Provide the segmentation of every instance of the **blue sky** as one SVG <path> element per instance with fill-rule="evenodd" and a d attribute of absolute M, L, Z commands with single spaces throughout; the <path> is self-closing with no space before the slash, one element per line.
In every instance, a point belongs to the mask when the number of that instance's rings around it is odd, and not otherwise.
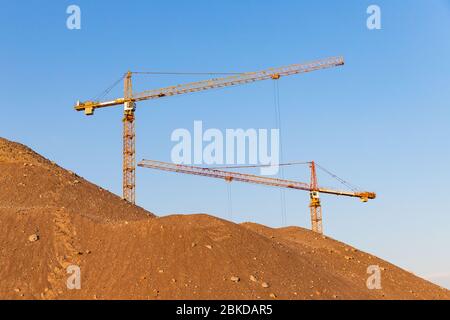
<path fill-rule="evenodd" d="M 248 1 L 130 1 L 121 3 L 108 1 L 58 1 L 43 5 L 42 1 L 3 1 L 0 13 L 0 57 L 3 119 L 0 136 L 25 143 L 50 159 L 117 194 L 121 194 L 121 107 L 98 111 L 90 119 L 72 109 L 74 101 L 93 98 L 128 70 L 197 72 L 202 71 L 251 71 L 343 54 L 347 62 L 344 67 L 284 78 L 279 81 L 284 160 L 314 160 L 351 182 L 379 194 L 376 200 L 363 205 L 358 200 L 323 196 L 324 229 L 327 235 L 374 254 L 422 276 L 433 276 L 434 280 L 450 287 L 450 205 L 448 200 L 450 151 L 450 84 L 450 1 Z M 273 82 L 267 81 L 244 86 L 139 103 L 137 113 L 137 157 L 170 161 L 171 132 L 179 127 L 192 130 L 194 120 L 202 120 L 205 128 L 275 128 L 275 118 Z M 227 185 L 223 182 L 137 168 L 137 203 L 156 214 L 205 212 L 228 219 Z M 280 192 L 276 189 L 232 183 L 233 221 L 253 221 L 276 227 L 281 226 Z M 286 191 L 287 224 L 309 227 L 308 193 Z M 148 89 L 202 79 L 198 76 L 139 76 L 135 79 L 136 89 Z M 382 30 L 368 30 L 366 8 L 373 3 L 382 7 Z M 68 30 L 66 9 L 69 4 L 79 5 L 82 13 L 82 30 Z M 285 176 L 306 181 L 308 174 L 306 166 L 286 169 Z M 332 184 L 325 175 L 319 175 L 319 183 Z M 119 96 L 121 87 L 112 92 Z"/>

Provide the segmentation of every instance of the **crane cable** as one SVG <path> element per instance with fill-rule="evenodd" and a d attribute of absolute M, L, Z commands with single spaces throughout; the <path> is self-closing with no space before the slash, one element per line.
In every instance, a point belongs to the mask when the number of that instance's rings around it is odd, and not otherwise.
<path fill-rule="evenodd" d="M 244 74 L 241 72 L 172 72 L 142 71 L 132 71 L 133 74 L 144 75 L 237 75 Z"/>
<path fill-rule="evenodd" d="M 284 166 L 303 165 L 312 163 L 308 161 L 307 162 L 303 161 L 301 162 L 291 162 L 287 163 L 271 164 L 250 165 L 244 165 L 224 166 L 220 166 L 206 167 L 209 169 L 237 169 L 256 168 L 267 167 L 280 166 L 280 167 Z"/>
<path fill-rule="evenodd" d="M 211 75 L 238 75 L 243 73 L 231 72 L 163 72 L 141 71 L 132 71 L 132 74 L 143 75 Z M 232 195 L 231 182 L 227 182 L 227 189 L 228 211 L 228 216 L 229 220 L 233 220 L 233 208 Z"/>
<path fill-rule="evenodd" d="M 114 88 L 124 79 L 126 75 L 124 74 L 117 80 L 107 88 L 96 96 L 97 97 L 93 98 L 93 101 L 96 101 L 104 99 L 112 90 Z"/>
<path fill-rule="evenodd" d="M 132 74 L 143 75 L 237 75 L 244 74 L 241 72 L 164 72 L 154 71 L 156 72 L 150 71 L 131 71 Z M 124 74 L 116 81 L 92 99 L 94 101 L 98 101 L 104 99 L 111 91 L 113 89 L 125 78 L 126 74 Z"/>
<path fill-rule="evenodd" d="M 360 188 L 356 186 L 351 184 L 345 180 L 339 177 L 333 173 L 316 163 L 315 162 L 316 167 L 317 167 L 338 181 L 342 184 L 351 189 L 352 191 L 357 192 L 358 190 L 362 190 Z"/>
<path fill-rule="evenodd" d="M 211 169 L 242 169 L 255 168 L 268 167 L 277 166 L 282 167 L 287 166 L 302 165 L 311 164 L 311 161 L 293 161 L 291 162 L 276 164 L 246 165 L 225 166 L 221 166 L 205 167 Z M 362 190 L 360 187 L 356 186 L 341 178 L 327 169 L 315 162 L 316 167 L 320 169 L 345 186 L 351 190 L 355 192 Z M 293 179 L 298 179 L 297 177 Z"/>
<path fill-rule="evenodd" d="M 279 131 L 279 138 L 280 147 L 279 149 L 280 153 L 279 155 L 281 164 L 283 161 L 283 156 L 282 137 L 281 116 L 281 112 L 279 94 L 279 88 L 278 81 L 274 79 L 274 99 L 275 113 L 276 127 Z M 287 226 L 286 203 L 285 190 L 281 188 L 280 191 L 281 213 L 282 226 Z M 280 176 L 283 180 L 285 178 L 284 174 L 284 170 L 283 165 L 280 169 Z"/>
<path fill-rule="evenodd" d="M 233 219 L 233 210 L 232 195 L 231 182 L 227 182 L 227 186 L 228 200 L 228 217 L 230 221 Z"/>

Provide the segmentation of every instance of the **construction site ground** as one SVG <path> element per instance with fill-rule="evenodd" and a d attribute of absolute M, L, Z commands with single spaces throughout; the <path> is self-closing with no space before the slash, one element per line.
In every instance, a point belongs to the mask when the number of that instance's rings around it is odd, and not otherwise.
<path fill-rule="evenodd" d="M 276 229 L 253 223 L 238 224 L 204 214 L 194 215 L 175 215 L 159 217 L 139 207 L 130 204 L 119 197 L 42 157 L 25 146 L 0 138 L 0 299 L 7 299 L 415 299 L 450 299 L 450 291 L 433 284 L 381 259 L 340 242 L 299 227 L 290 227 Z M 382 289 L 369 290 L 366 283 L 369 276 L 367 269 L 371 265 L 380 266 Z M 81 275 L 81 289 L 68 289 L 67 284 L 67 268 L 72 265 L 80 266 Z"/>

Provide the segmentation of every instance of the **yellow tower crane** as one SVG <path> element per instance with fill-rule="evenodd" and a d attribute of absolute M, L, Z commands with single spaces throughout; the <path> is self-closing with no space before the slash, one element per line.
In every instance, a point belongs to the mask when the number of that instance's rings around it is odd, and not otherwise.
<path fill-rule="evenodd" d="M 124 97 L 106 101 L 92 101 L 78 102 L 74 107 L 76 111 L 83 111 L 87 115 L 93 115 L 96 109 L 124 105 L 123 130 L 123 198 L 131 203 L 135 204 L 135 170 L 136 166 L 135 155 L 135 116 L 136 102 L 183 94 L 218 88 L 240 85 L 252 82 L 271 79 L 278 80 L 280 77 L 309 72 L 317 70 L 341 66 L 345 63 L 343 57 L 332 57 L 301 64 L 293 64 L 285 67 L 273 68 L 261 71 L 244 73 L 226 77 L 206 80 L 184 84 L 162 88 L 149 90 L 138 93 L 134 93 L 132 89 L 132 78 L 133 72 L 127 72 L 124 78 Z"/>

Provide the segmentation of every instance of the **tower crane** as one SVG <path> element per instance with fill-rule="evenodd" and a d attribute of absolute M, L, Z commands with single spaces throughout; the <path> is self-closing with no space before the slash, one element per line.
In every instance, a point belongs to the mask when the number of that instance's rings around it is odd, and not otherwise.
<path fill-rule="evenodd" d="M 333 195 L 360 198 L 361 202 L 366 202 L 370 199 L 375 199 L 377 195 L 373 192 L 363 191 L 349 191 L 337 190 L 329 188 L 320 187 L 317 182 L 316 165 L 314 161 L 308 162 L 311 170 L 311 180 L 310 184 L 298 181 L 275 178 L 222 170 L 164 162 L 152 160 L 142 160 L 137 166 L 148 168 L 172 172 L 210 177 L 215 178 L 222 179 L 228 182 L 235 181 L 264 185 L 283 188 L 287 188 L 308 191 L 310 192 L 310 207 L 312 231 L 323 234 L 321 205 L 319 195 L 320 193 Z"/>
<path fill-rule="evenodd" d="M 123 105 L 124 109 L 123 124 L 123 198 L 131 203 L 135 204 L 135 116 L 136 102 L 155 99 L 177 95 L 208 90 L 218 88 L 234 86 L 252 82 L 271 79 L 276 80 L 283 76 L 287 76 L 340 66 L 344 64 L 344 57 L 333 57 L 301 64 L 294 64 L 283 67 L 266 69 L 262 71 L 243 73 L 231 76 L 206 80 L 134 93 L 132 89 L 132 78 L 133 72 L 129 71 L 124 75 L 124 96 L 122 97 L 107 101 L 92 101 L 78 102 L 74 107 L 76 111 L 84 111 L 85 115 L 93 115 L 96 109 Z"/>

